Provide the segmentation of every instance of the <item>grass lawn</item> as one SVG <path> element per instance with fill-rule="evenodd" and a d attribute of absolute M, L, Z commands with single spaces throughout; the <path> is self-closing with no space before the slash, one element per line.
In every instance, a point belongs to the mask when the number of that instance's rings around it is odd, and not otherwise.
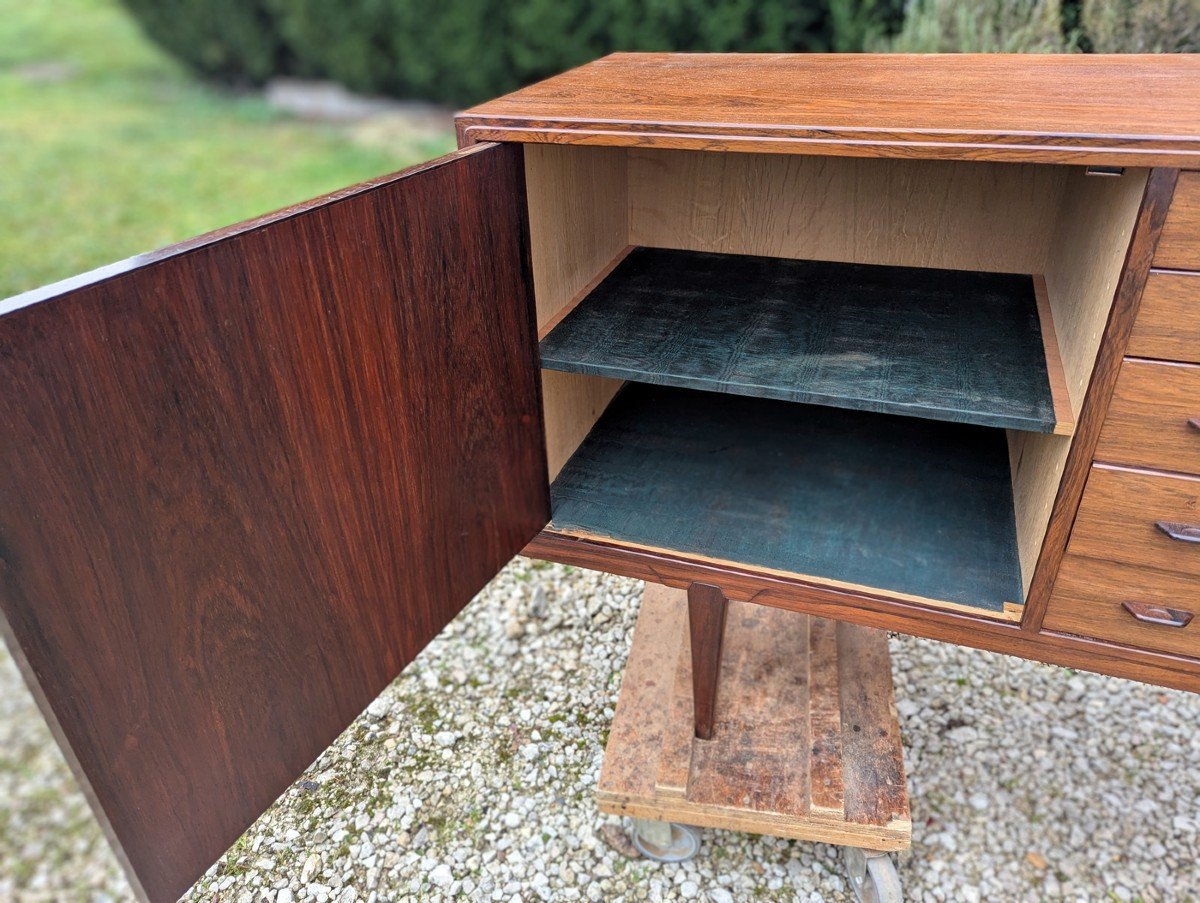
<path fill-rule="evenodd" d="M 135 24 L 113 0 L 0 0 L 0 298 L 438 155 L 453 147 L 452 135 L 418 136 L 382 147 L 364 145 L 339 128 L 293 120 L 273 112 L 259 97 L 235 95 L 198 84 L 142 36 Z"/>

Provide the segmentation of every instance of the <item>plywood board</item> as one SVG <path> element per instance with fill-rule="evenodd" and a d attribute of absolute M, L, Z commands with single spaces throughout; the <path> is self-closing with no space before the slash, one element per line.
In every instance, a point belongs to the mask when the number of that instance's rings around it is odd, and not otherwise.
<path fill-rule="evenodd" d="M 1038 432 L 1069 432 L 1073 423 L 1056 344 L 1048 304 L 1039 304 L 1039 277 L 957 270 L 853 264 L 635 247 L 541 342 L 543 368 L 651 383 Z"/>

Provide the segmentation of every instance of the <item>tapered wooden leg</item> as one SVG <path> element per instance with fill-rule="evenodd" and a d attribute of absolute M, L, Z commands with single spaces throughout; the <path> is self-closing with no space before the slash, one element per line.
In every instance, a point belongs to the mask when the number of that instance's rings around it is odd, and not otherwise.
<path fill-rule="evenodd" d="M 712 735 L 727 608 L 727 599 L 719 588 L 707 584 L 693 583 L 688 588 L 688 606 L 692 667 L 695 736 L 700 739 L 711 739 Z"/>

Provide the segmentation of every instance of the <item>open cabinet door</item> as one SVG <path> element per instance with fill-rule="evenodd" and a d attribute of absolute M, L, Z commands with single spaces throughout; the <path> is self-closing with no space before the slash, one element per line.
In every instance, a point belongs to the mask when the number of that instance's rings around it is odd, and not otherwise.
<path fill-rule="evenodd" d="M 0 600 L 6 637 L 141 895 L 158 902 L 176 899 L 549 519 L 521 148 L 509 145 L 478 145 L 429 164 L 0 303 Z"/>

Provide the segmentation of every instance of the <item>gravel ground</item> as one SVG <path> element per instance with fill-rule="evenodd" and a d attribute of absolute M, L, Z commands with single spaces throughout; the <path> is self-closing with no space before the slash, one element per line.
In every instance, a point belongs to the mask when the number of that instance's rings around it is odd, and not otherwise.
<path fill-rule="evenodd" d="M 621 855 L 616 820 L 598 815 L 591 798 L 642 588 L 633 580 L 519 560 L 505 570 L 260 820 L 185 898 L 190 901 L 559 900 L 846 900 L 848 894 L 835 848 L 725 832 L 706 831 L 703 854 L 691 863 L 667 867 Z M 900 856 L 901 877 L 910 900 L 1200 900 L 1200 697 L 900 636 L 891 641 L 914 809 L 914 851 Z M 8 657 L 0 663 L 0 900 L 124 900 L 129 891 Z"/>

